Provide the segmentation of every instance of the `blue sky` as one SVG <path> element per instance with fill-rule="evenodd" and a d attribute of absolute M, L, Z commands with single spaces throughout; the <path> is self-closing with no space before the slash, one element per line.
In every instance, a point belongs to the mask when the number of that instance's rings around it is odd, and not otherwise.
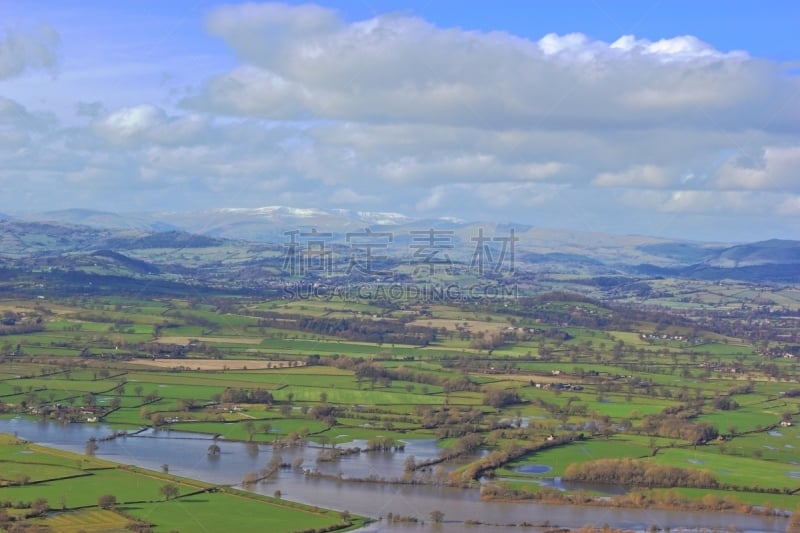
<path fill-rule="evenodd" d="M 618 1 L 549 2 L 354 1 L 317 4 L 224 4 L 209 1 L 65 2 L 5 2 L 0 27 L 0 213 L 80 207 L 125 212 L 279 205 L 399 212 L 412 216 L 511 221 L 542 226 L 726 241 L 797 237 L 800 226 L 800 40 L 800 6 L 793 2 L 756 2 Z"/>

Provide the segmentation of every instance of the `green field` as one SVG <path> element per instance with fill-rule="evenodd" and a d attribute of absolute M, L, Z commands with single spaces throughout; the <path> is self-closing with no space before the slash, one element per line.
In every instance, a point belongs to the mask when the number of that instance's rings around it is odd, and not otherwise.
<path fill-rule="evenodd" d="M 15 480 L 10 474 L 25 472 L 31 477 L 24 482 L 5 486 L 0 483 L 0 501 L 29 502 L 44 498 L 56 514 L 20 520 L 27 526 L 46 525 L 58 531 L 107 531 L 125 527 L 135 518 L 152 525 L 154 531 L 195 531 L 199 529 L 214 531 L 225 530 L 232 512 L 238 515 L 237 528 L 247 532 L 273 531 L 282 532 L 331 527 L 342 523 L 341 530 L 348 529 L 338 513 L 255 495 L 247 492 L 215 487 L 211 485 L 116 464 L 106 461 L 21 442 L 8 435 L 0 435 L 0 458 L 4 478 Z M 111 510 L 98 507 L 99 497 L 112 494 L 116 502 Z M 160 489 L 170 483 L 176 488 L 176 495 L 166 500 Z M 352 523 L 357 526 L 362 520 L 355 518 Z"/>
<path fill-rule="evenodd" d="M 456 454 L 441 465 L 445 472 L 473 472 L 509 479 L 522 486 L 547 477 L 561 476 L 570 465 L 606 458 L 635 458 L 678 468 L 707 468 L 745 503 L 762 504 L 773 491 L 793 492 L 800 435 L 793 424 L 800 415 L 799 370 L 794 358 L 775 355 L 788 348 L 774 339 L 791 335 L 793 321 L 765 334 L 769 321 L 753 322 L 760 340 L 750 339 L 746 321 L 721 313 L 704 315 L 689 301 L 678 314 L 664 309 L 629 307 L 554 294 L 503 302 L 465 302 L 453 303 L 317 300 L 292 301 L 235 295 L 206 300 L 171 296 L 150 301 L 120 296 L 69 298 L 32 302 L 21 299 L 0 301 L 0 312 L 33 327 L 27 333 L 7 328 L 0 337 L 0 416 L 18 416 L 77 423 L 102 422 L 123 430 L 158 427 L 280 446 L 325 446 L 357 440 L 398 444 L 411 439 L 435 439 L 442 454 Z M 19 498 L 65 500 L 69 513 L 45 518 L 67 531 L 85 521 L 88 530 L 114 526 L 117 515 L 95 508 L 102 486 L 118 487 L 119 502 L 135 502 L 140 490 L 150 496 L 124 507 L 132 515 L 157 523 L 157 530 L 192 529 L 184 515 L 202 517 L 203 523 L 216 524 L 219 499 L 233 498 L 243 515 L 271 502 L 224 493 L 205 493 L 164 503 L 157 498 L 161 477 L 98 463 L 92 468 L 41 451 L 10 446 L 0 450 L 0 478 L 12 489 Z M 298 515 L 295 529 L 313 529 L 336 523 L 336 516 L 304 510 Z M 276 527 L 299 510 L 282 506 L 265 521 L 241 522 L 244 530 Z M 749 288 L 718 289 L 731 303 L 747 296 Z M 776 494 L 775 505 L 794 503 L 795 494 Z M 526 465 L 545 465 L 548 470 L 530 474 L 517 470 Z M 430 483 L 430 472 L 412 472 L 416 482 Z M 532 452 L 533 446 L 553 440 L 564 444 Z M 182 495 L 196 485 L 188 480 L 178 480 Z"/>

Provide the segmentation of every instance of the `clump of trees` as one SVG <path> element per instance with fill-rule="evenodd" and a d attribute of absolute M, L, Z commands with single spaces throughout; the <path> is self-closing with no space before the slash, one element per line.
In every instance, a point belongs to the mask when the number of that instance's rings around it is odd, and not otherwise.
<path fill-rule="evenodd" d="M 260 388 L 252 389 L 238 389 L 229 387 L 224 390 L 219 400 L 225 403 L 265 404 L 272 404 L 274 399 L 272 394 L 268 391 Z"/>
<path fill-rule="evenodd" d="M 102 509 L 108 510 L 116 508 L 117 503 L 116 496 L 112 494 L 104 494 L 99 497 L 97 505 Z"/>
<path fill-rule="evenodd" d="M 394 445 L 393 440 L 389 437 L 381 436 L 377 436 L 372 438 L 368 440 L 367 445 L 365 451 L 389 451 L 393 449 Z"/>
<path fill-rule="evenodd" d="M 563 476 L 563 480 L 631 486 L 638 486 L 651 488 L 658 487 L 667 487 L 716 488 L 720 485 L 710 471 L 691 468 L 687 469 L 655 464 L 642 460 L 627 458 L 610 458 L 571 464 L 566 470 Z"/>
<path fill-rule="evenodd" d="M 689 412 L 667 413 L 665 409 L 665 413 L 654 415 L 644 417 L 641 426 L 644 431 L 650 435 L 657 435 L 672 438 L 683 439 L 694 445 L 705 443 L 717 438 L 719 433 L 716 427 L 710 424 L 702 422 L 698 423 L 693 422 L 687 418 L 694 415 L 694 412 Z"/>
<path fill-rule="evenodd" d="M 490 406 L 498 409 L 521 402 L 519 395 L 516 390 L 498 389 L 487 389 L 484 393 L 482 401 L 484 405 Z"/>
<path fill-rule="evenodd" d="M 436 341 L 438 332 L 437 328 L 408 324 L 401 320 L 344 318 L 313 317 L 301 315 L 291 315 L 262 311 L 253 311 L 254 314 L 267 320 L 259 320 L 259 327 L 266 327 L 272 325 L 270 320 L 280 320 L 281 328 L 290 329 L 325 335 L 336 336 L 343 339 L 367 342 L 408 344 L 424 346 Z"/>
<path fill-rule="evenodd" d="M 728 396 L 720 396 L 713 401 L 713 407 L 717 409 L 725 411 L 738 409 L 739 405 L 737 402 Z"/>

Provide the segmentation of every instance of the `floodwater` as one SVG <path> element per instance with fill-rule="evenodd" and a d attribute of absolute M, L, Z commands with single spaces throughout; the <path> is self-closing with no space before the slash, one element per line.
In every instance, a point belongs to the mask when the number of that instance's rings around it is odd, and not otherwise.
<path fill-rule="evenodd" d="M 653 526 L 674 531 L 685 529 L 729 530 L 756 532 L 785 531 L 787 522 L 786 518 L 713 513 L 588 507 L 481 501 L 478 490 L 431 486 L 346 482 L 303 475 L 291 469 L 282 469 L 274 479 L 253 486 L 251 490 L 270 495 L 280 490 L 283 498 L 323 507 L 349 511 L 378 519 L 390 514 L 415 517 L 428 522 L 424 525 L 410 524 L 388 524 L 383 520 L 373 523 L 361 531 L 403 533 L 435 531 L 445 533 L 465 531 L 490 533 L 515 531 L 504 524 L 526 522 L 538 524 L 545 521 L 562 527 L 577 528 L 590 524 L 643 531 Z M 303 467 L 334 476 L 391 478 L 402 477 L 405 461 L 411 454 L 419 461 L 435 457 L 438 451 L 433 441 L 408 441 L 404 452 L 365 452 L 343 457 L 338 462 L 316 463 L 319 447 L 289 448 L 273 451 L 271 446 L 214 440 L 207 435 L 168 431 L 147 430 L 137 435 L 98 442 L 97 456 L 122 463 L 158 470 L 165 464 L 169 465 L 169 473 L 219 484 L 238 484 L 248 472 L 257 472 L 265 467 L 275 453 L 280 454 L 282 462 L 291 463 L 298 457 L 303 457 Z M 112 429 L 101 424 L 66 424 L 15 418 L 0 420 L 0 432 L 14 434 L 33 442 L 82 453 L 89 438 L 99 439 L 113 433 Z M 444 513 L 444 523 L 433 525 L 427 520 L 434 509 Z M 219 457 L 209 457 L 207 448 L 214 442 L 222 448 Z M 466 526 L 466 519 L 495 525 Z"/>

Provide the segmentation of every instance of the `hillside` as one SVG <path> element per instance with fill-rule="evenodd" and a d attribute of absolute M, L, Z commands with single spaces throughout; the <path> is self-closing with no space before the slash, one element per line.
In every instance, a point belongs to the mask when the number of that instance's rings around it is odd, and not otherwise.
<path fill-rule="evenodd" d="M 194 212 L 120 214 L 74 209 L 27 215 L 0 221 L 0 256 L 27 268 L 46 267 L 122 276 L 160 276 L 168 281 L 229 279 L 243 287 L 276 283 L 290 275 L 283 268 L 291 239 L 296 239 L 296 251 L 301 254 L 313 248 L 326 253 L 332 262 L 329 273 L 342 278 L 353 255 L 369 252 L 396 276 L 408 276 L 423 257 L 431 257 L 452 267 L 455 276 L 472 270 L 478 253 L 485 255 L 486 265 L 509 270 L 512 256 L 514 273 L 533 287 L 542 276 L 565 275 L 589 280 L 599 278 L 598 286 L 606 286 L 609 276 L 636 282 L 646 278 L 669 277 L 709 280 L 735 279 L 751 282 L 800 282 L 800 241 L 775 240 L 733 245 L 684 241 L 654 237 L 535 227 L 523 224 L 445 219 L 415 219 L 396 213 L 378 213 L 271 206 L 257 209 L 218 209 Z"/>

